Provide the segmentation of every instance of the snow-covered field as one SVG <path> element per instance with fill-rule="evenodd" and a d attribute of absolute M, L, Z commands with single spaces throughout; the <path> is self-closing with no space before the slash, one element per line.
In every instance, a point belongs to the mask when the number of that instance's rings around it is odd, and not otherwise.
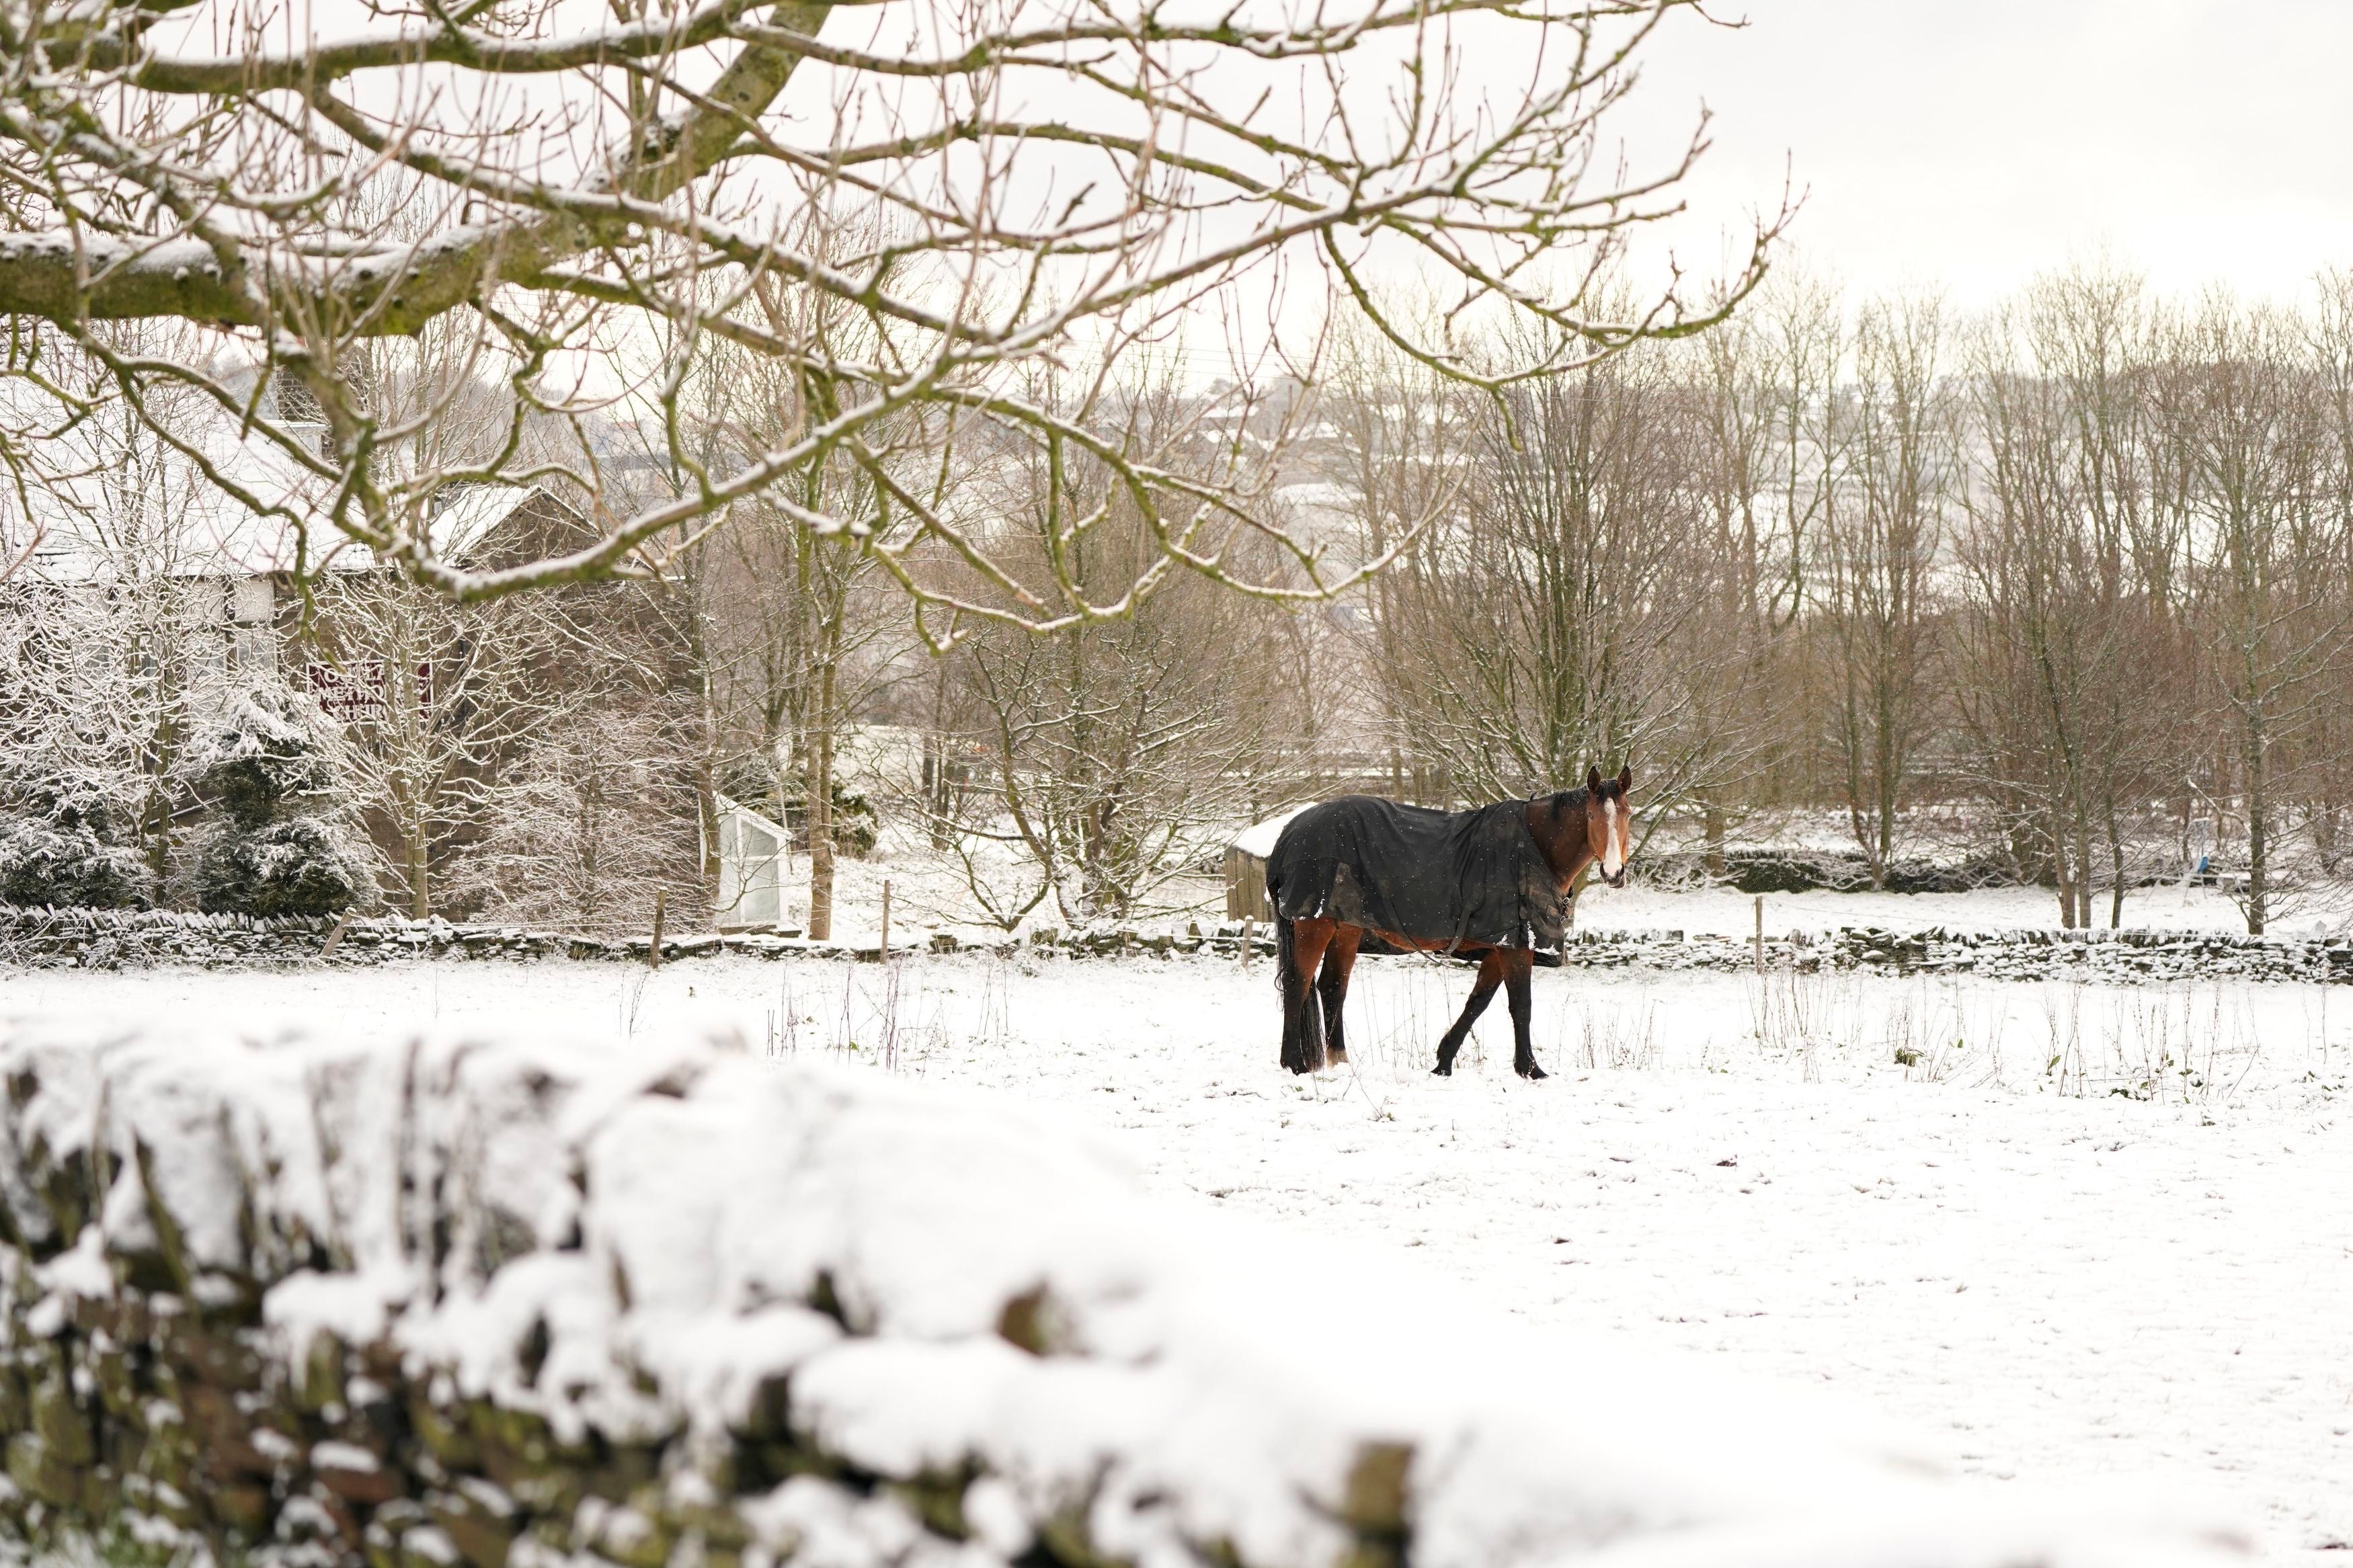
<path fill-rule="evenodd" d="M 822 1056 L 995 1089 L 1120 1132 L 1164 1191 L 1409 1253 L 1532 1322 L 1616 1329 L 1633 1341 L 1714 1352 L 1746 1371 L 1825 1385 L 1922 1429 L 1962 1471 L 2050 1481 L 2150 1476 L 2229 1499 L 2277 1558 L 2329 1561 L 2353 1539 L 2353 1144 L 2338 1120 L 2353 1045 L 2353 997 L 2291 984 L 2117 988 L 1818 976 L 1538 974 L 1535 1043 L 1553 1079 L 1525 1085 L 1508 1075 L 1508 1021 L 1493 1008 L 1453 1080 L 1426 1076 L 1433 1043 L 1467 989 L 1467 973 L 1424 961 L 1366 961 L 1351 1003 L 1353 1066 L 1304 1082 L 1277 1072 L 1271 973 L 1229 961 L 1009 962 L 971 955 L 879 966 L 727 961 L 669 966 L 439 964 L 347 972 L 0 973 L 0 1014 L 245 1020 L 261 1037 L 288 1016 L 375 1030 L 550 1027 L 607 1042 L 679 1030 L 736 1035 L 755 1051 Z"/>

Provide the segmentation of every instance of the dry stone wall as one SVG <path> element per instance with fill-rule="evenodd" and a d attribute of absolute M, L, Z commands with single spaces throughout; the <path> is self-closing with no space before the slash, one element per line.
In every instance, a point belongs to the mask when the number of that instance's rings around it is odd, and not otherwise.
<path fill-rule="evenodd" d="M 342 921 L 301 917 L 264 918 L 179 911 L 0 907 L 0 963 L 32 967 L 131 968 L 174 964 L 225 969 L 307 963 L 353 967 L 424 959 L 438 961 L 567 959 L 646 962 L 650 938 L 605 938 L 509 926 L 385 917 Z M 754 934 L 692 933 L 664 936 L 663 962 L 732 952 L 763 958 L 817 955 L 872 961 L 881 955 L 873 944 L 817 942 Z"/>
<path fill-rule="evenodd" d="M 2125 984 L 2199 979 L 2353 984 L 2353 939 L 2261 939 L 2214 933 L 2127 931 L 1899 931 L 1845 926 L 1835 931 L 1752 940 L 1669 931 L 1573 931 L 1560 954 L 1539 953 L 1538 963 L 1577 968 L 1738 973 L 1757 966 L 1802 971 L 1967 974 L 2010 980 L 2074 979 Z M 648 939 L 604 939 L 512 927 L 383 918 L 345 922 L 296 918 L 271 920 L 163 911 L 26 909 L 0 905 L 0 963 L 32 967 L 125 968 L 174 964 L 222 968 L 323 964 L 358 966 L 417 960 L 647 961 Z M 1246 940 L 1255 954 L 1271 955 L 1275 945 L 1264 927 L 1226 923 L 1203 932 L 1105 928 L 1068 933 L 1042 929 L 1022 942 L 966 943 L 946 931 L 893 944 L 893 954 L 1019 951 L 1083 959 L 1162 959 L 1187 954 L 1239 957 Z M 741 934 L 666 936 L 663 963 L 733 954 L 765 960 L 810 957 L 872 962 L 881 956 L 877 946 Z"/>
<path fill-rule="evenodd" d="M 1788 970 L 1969 975 L 2008 980 L 2074 979 L 2124 984 L 2218 978 L 2334 984 L 2353 983 L 2353 940 L 2339 938 L 2298 940 L 2253 938 L 2206 932 L 2088 930 L 1975 931 L 1943 928 L 1902 931 L 1875 927 L 1842 927 L 1824 933 L 1801 932 L 1764 940 L 1666 932 L 1576 932 L 1561 955 L 1564 966 L 1599 969 L 1630 968 L 1734 973 L 1763 966 Z"/>

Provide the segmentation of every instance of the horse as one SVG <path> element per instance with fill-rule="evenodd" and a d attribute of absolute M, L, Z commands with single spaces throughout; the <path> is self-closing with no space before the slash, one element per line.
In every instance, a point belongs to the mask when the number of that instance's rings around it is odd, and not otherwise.
<path fill-rule="evenodd" d="M 1277 924 L 1279 985 L 1283 1012 L 1281 1065 L 1300 1075 L 1347 1060 L 1342 1014 L 1353 965 L 1367 931 L 1395 949 L 1434 952 L 1477 961 L 1476 978 L 1465 1008 L 1440 1040 L 1435 1076 L 1451 1076 L 1461 1046 L 1499 987 L 1505 988 L 1514 1032 L 1514 1070 L 1522 1079 L 1543 1079 L 1529 1037 L 1534 948 L 1563 941 L 1570 900 L 1592 867 L 1613 887 L 1623 888 L 1633 834 L 1630 763 L 1609 781 L 1590 766 L 1585 787 L 1452 814 L 1398 805 L 1368 796 L 1345 796 L 1309 808 L 1288 823 L 1267 863 L 1268 899 Z"/>

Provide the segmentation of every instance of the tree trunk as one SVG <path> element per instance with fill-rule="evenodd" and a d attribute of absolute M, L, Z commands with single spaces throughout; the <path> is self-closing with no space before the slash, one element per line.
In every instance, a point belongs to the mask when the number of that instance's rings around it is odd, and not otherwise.
<path fill-rule="evenodd" d="M 815 722 L 804 752 L 804 796 L 810 857 L 809 938 L 820 941 L 831 940 L 835 872 L 835 844 L 831 808 L 833 775 L 833 705 L 836 690 L 836 668 L 828 663 L 820 670 Z"/>
<path fill-rule="evenodd" d="M 1894 706 L 1885 676 L 1878 683 L 1873 757 L 1874 766 L 1874 803 L 1878 817 L 1872 868 L 1875 886 L 1883 889 L 1892 857 L 1896 805 L 1897 773 L 1894 751 Z"/>
<path fill-rule="evenodd" d="M 171 803 L 166 784 L 173 761 L 178 752 L 176 727 L 168 715 L 155 727 L 150 773 L 137 826 L 142 849 L 158 890 L 166 886 L 170 869 L 172 830 Z"/>
<path fill-rule="evenodd" d="M 2080 929 L 2089 930 L 2092 924 L 2091 903 L 2094 887 L 2089 822 L 2084 802 L 2079 795 L 2075 816 L 2075 858 L 2077 888 L 2077 924 Z"/>
<path fill-rule="evenodd" d="M 2112 878 L 2110 930 L 2120 929 L 2122 910 L 2125 900 L 2125 865 L 2113 792 L 2105 796 L 2104 815 L 2105 834 L 2109 853 Z"/>
<path fill-rule="evenodd" d="M 426 829 L 420 821 L 406 836 L 406 870 L 410 899 L 410 918 L 420 921 L 430 916 L 429 888 L 429 839 Z"/>
<path fill-rule="evenodd" d="M 710 754 L 707 750 L 697 761 L 696 774 L 697 805 L 701 826 L 702 860 L 701 874 L 709 898 L 716 902 L 721 874 L 718 807 Z"/>
<path fill-rule="evenodd" d="M 2053 858 L 2060 887 L 2063 929 L 2073 930 L 2086 923 L 2085 913 L 2088 902 L 2088 868 L 2076 845 L 2071 842 L 2064 816 L 2054 813 L 2052 842 Z"/>
<path fill-rule="evenodd" d="M 2263 719 L 2259 708 L 2251 703 L 2245 713 L 2243 768 L 2249 847 L 2249 877 L 2245 911 L 2248 934 L 2259 936 L 2265 932 L 2268 910 L 2268 843 L 2269 814 L 2267 764 Z"/>

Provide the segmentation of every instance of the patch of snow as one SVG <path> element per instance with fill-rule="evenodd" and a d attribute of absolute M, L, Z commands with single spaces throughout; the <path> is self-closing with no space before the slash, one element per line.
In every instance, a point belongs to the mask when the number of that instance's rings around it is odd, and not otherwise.
<path fill-rule="evenodd" d="M 332 1441 L 315 1444 L 310 1450 L 310 1461 L 316 1469 L 340 1471 L 364 1475 L 377 1473 L 381 1467 L 375 1455 L 359 1445 Z"/>
<path fill-rule="evenodd" d="M 114 1278 L 104 1251 L 106 1238 L 100 1226 L 86 1226 L 74 1246 L 35 1269 L 35 1278 L 46 1290 L 69 1302 L 76 1298 L 111 1299 L 114 1292 Z"/>
<path fill-rule="evenodd" d="M 271 1330 L 289 1363 L 299 1364 L 309 1355 L 313 1342 L 322 1331 L 353 1347 L 373 1342 L 384 1334 L 395 1312 L 416 1288 L 415 1273 L 405 1266 L 378 1266 L 362 1273 L 323 1274 L 309 1270 L 297 1271 L 272 1286 L 262 1300 L 264 1323 Z"/>

